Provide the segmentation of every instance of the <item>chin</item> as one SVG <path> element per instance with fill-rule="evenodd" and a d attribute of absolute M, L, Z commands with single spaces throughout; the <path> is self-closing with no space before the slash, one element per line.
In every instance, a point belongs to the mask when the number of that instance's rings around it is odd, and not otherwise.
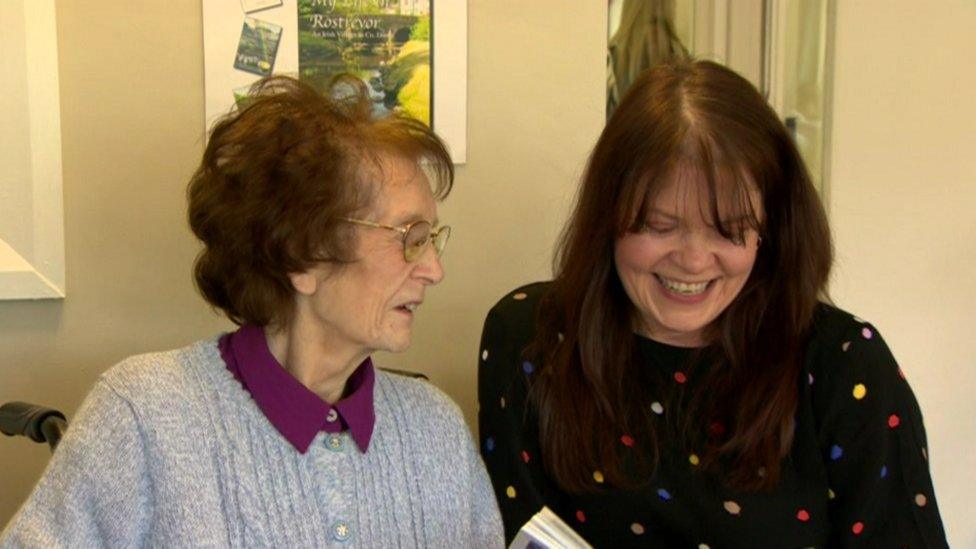
<path fill-rule="evenodd" d="M 411 345 L 411 339 L 409 336 L 405 338 L 388 341 L 382 346 L 382 350 L 393 353 L 398 353 L 403 352 L 409 349 Z"/>

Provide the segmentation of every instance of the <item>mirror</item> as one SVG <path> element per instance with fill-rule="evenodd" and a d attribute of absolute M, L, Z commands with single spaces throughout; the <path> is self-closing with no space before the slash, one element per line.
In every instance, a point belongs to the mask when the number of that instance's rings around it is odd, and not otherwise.
<path fill-rule="evenodd" d="M 765 96 L 792 134 L 809 169 L 814 183 L 823 196 L 826 186 L 828 158 L 830 73 L 832 54 L 833 0 L 674 0 L 609 0 L 607 110 L 608 116 L 633 79 L 639 72 L 660 61 L 687 54 L 725 64 L 751 81 Z"/>

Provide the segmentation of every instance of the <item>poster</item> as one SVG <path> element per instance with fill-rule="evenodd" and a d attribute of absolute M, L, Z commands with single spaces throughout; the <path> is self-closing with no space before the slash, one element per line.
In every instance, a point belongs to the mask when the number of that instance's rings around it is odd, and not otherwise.
<path fill-rule="evenodd" d="M 431 121 L 431 0 L 298 0 L 298 52 L 299 78 L 321 90 L 326 89 L 332 77 L 343 73 L 352 74 L 366 83 L 374 103 L 374 111 L 379 117 L 395 110 L 401 110 L 429 125 Z"/>
<path fill-rule="evenodd" d="M 207 0 L 202 3 L 205 65 L 206 127 L 235 107 L 236 102 L 246 96 L 250 86 L 261 78 L 272 74 L 296 77 L 323 90 L 334 75 L 342 73 L 354 75 L 366 83 L 377 117 L 400 110 L 432 126 L 446 143 L 455 163 L 466 162 L 466 0 Z"/>

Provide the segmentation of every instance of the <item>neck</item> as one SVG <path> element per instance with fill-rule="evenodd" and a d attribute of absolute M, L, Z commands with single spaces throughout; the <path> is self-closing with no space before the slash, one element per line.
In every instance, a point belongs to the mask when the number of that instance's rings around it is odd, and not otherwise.
<path fill-rule="evenodd" d="M 344 348 L 330 343 L 329 338 L 296 319 L 289 327 L 277 329 L 270 326 L 265 328 L 265 335 L 270 351 L 277 361 L 297 380 L 327 403 L 334 404 L 345 396 L 347 381 L 356 369 L 370 354 L 368 350 L 360 348 Z"/>

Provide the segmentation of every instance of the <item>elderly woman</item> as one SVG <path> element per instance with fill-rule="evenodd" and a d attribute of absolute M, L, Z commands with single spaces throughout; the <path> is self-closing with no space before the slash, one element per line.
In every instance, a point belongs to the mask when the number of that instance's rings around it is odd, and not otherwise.
<path fill-rule="evenodd" d="M 875 327 L 823 301 L 832 258 L 829 231 L 821 203 L 787 131 L 753 86 L 733 72 L 709 61 L 660 65 L 639 78 L 609 121 L 592 154 L 573 212 L 560 244 L 554 281 L 518 288 L 500 301 L 487 316 L 480 355 L 480 420 L 483 453 L 500 502 L 508 539 L 542 506 L 547 506 L 596 546 L 739 547 L 943 547 L 946 543 L 930 476 L 922 418 L 913 393 Z"/>
<path fill-rule="evenodd" d="M 456 405 L 431 384 L 376 369 L 369 356 L 376 351 L 403 352 L 410 344 L 413 324 L 429 288 L 444 278 L 440 257 L 450 229 L 439 225 L 435 200 L 448 194 L 454 173 L 442 142 L 421 123 L 397 116 L 374 120 L 362 88 L 343 80 L 329 99 L 293 79 L 275 78 L 257 84 L 248 105 L 217 123 L 188 191 L 190 227 L 205 246 L 195 265 L 195 278 L 203 297 L 241 329 L 176 350 L 133 357 L 105 372 L 86 399 L 31 497 L 11 522 L 0 546 L 365 546 L 502 546 L 501 522 L 486 472 Z"/>

